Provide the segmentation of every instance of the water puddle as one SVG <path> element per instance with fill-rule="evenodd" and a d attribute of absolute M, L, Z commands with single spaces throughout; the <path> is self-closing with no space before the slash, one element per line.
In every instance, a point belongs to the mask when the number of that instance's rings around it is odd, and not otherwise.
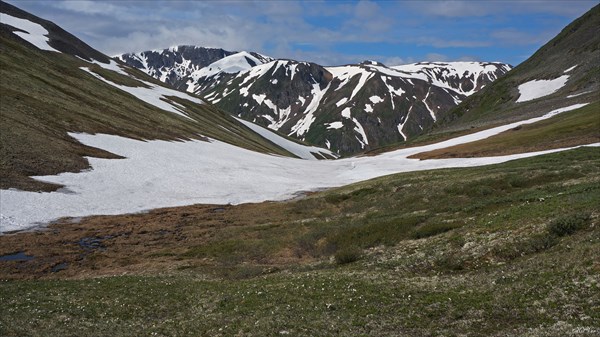
<path fill-rule="evenodd" d="M 28 255 L 21 251 L 16 253 L 4 255 L 0 256 L 0 261 L 28 261 L 34 259 L 34 256 Z"/>

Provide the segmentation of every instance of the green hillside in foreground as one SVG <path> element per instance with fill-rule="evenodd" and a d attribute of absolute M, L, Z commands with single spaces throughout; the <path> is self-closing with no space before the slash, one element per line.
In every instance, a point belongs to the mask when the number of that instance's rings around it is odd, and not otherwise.
<path fill-rule="evenodd" d="M 7 336 L 31 335 L 44 336 L 67 335 L 121 336 L 140 335 L 218 336 L 241 335 L 277 336 L 286 331 L 295 336 L 333 335 L 340 336 L 420 336 L 443 335 L 496 336 L 593 336 L 600 328 L 600 221 L 600 148 L 585 148 L 492 166 L 398 174 L 315 194 L 296 201 L 228 206 L 193 206 L 152 211 L 146 214 L 93 218 L 53 225 L 47 231 L 0 236 L 0 255 L 20 251 L 36 256 L 32 261 L 0 262 L 1 331 Z M 25 281 L 20 278 L 42 278 Z"/>

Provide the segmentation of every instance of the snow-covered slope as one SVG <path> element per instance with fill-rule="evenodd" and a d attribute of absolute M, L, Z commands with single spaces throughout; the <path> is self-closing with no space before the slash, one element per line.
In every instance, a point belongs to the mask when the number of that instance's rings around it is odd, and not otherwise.
<path fill-rule="evenodd" d="M 0 28 L 4 31 L 5 29 L 16 37 L 40 50 L 58 52 L 75 56 L 89 61 L 94 60 L 104 63 L 108 63 L 109 59 L 106 55 L 102 54 L 50 21 L 44 20 L 3 1 L 0 1 Z"/>
<path fill-rule="evenodd" d="M 402 77 L 420 79 L 428 81 L 439 87 L 451 89 L 463 95 L 468 96 L 476 92 L 486 85 L 496 80 L 498 76 L 509 71 L 512 67 L 510 65 L 497 62 L 423 62 L 391 67 L 406 74 Z M 501 72 L 497 72 L 500 68 Z"/>
<path fill-rule="evenodd" d="M 327 159 L 334 159 L 338 157 L 338 155 L 328 150 L 319 147 L 303 145 L 293 141 L 284 138 L 278 135 L 273 131 L 242 119 L 237 119 L 242 123 L 266 139 L 283 148 L 302 159 L 310 160 Z"/>
<path fill-rule="evenodd" d="M 41 25 L 25 19 L 15 17 L 5 13 L 0 16 L 0 22 L 18 29 L 20 31 L 14 31 L 15 34 L 42 50 L 60 52 L 48 44 L 49 40 L 49 32 Z"/>
<path fill-rule="evenodd" d="M 64 173 L 57 176 L 36 177 L 42 180 L 65 185 L 64 189 L 50 193 L 39 193 L 0 189 L 0 232 L 30 228 L 64 216 L 76 217 L 97 214 L 121 214 L 161 207 L 187 205 L 197 203 L 215 204 L 254 202 L 286 199 L 301 191 L 337 186 L 393 173 L 438 168 L 478 166 L 557 151 L 555 150 L 498 157 L 433 160 L 422 161 L 406 157 L 417 153 L 477 140 L 511 129 L 519 125 L 546 119 L 558 113 L 578 108 L 581 104 L 549 112 L 543 117 L 511 124 L 435 144 L 390 152 L 378 156 L 316 162 L 257 153 L 214 140 L 210 142 L 196 141 L 179 142 L 159 141 L 143 141 L 109 135 L 72 134 L 79 142 L 118 154 L 126 158 L 117 160 L 90 158 L 93 170 L 77 173 Z"/>
<path fill-rule="evenodd" d="M 441 115 L 458 104 L 465 98 L 493 81 L 511 69 L 508 64 L 476 62 L 419 63 L 394 67 L 389 67 L 374 61 L 366 61 L 359 64 L 334 67 L 323 67 L 313 63 L 290 60 L 277 60 L 255 53 L 244 52 L 234 53 L 222 51 L 217 60 L 205 65 L 189 61 L 191 50 L 204 54 L 205 48 L 187 46 L 118 56 L 121 60 L 181 89 L 204 96 L 205 100 L 237 116 L 318 146 L 327 147 L 333 151 L 347 155 L 408 139 L 430 128 Z"/>
<path fill-rule="evenodd" d="M 161 139 L 174 141 L 195 140 L 201 141 L 216 140 L 253 151 L 291 157 L 295 155 L 241 123 L 229 114 L 210 105 L 191 93 L 174 89 L 132 68 L 110 59 L 52 23 L 32 15 L 4 2 L 0 2 L 0 45 L 2 50 L 0 72 L 0 86 L 2 106 L 0 176 L 0 189 L 16 188 L 35 191 L 53 191 L 61 187 L 36 181 L 29 176 L 74 172 L 89 168 L 88 157 L 115 158 L 114 154 L 88 147 L 78 142 L 69 133 L 111 134 L 141 140 Z M 249 64 L 263 57 L 241 55 Z M 324 149 L 312 149 L 318 158 L 322 159 L 320 152 L 327 153 Z M 234 62 L 228 66 L 241 65 Z"/>
<path fill-rule="evenodd" d="M 516 102 L 524 102 L 536 99 L 542 97 L 547 96 L 557 91 L 565 85 L 570 75 L 564 75 L 555 79 L 547 80 L 534 80 L 521 84 L 518 88 L 520 95 Z"/>
<path fill-rule="evenodd" d="M 447 111 L 458 104 L 466 97 L 510 70 L 510 66 L 500 63 L 459 62 L 453 63 L 423 63 L 391 68 L 377 62 L 367 61 L 360 64 L 334 67 L 323 67 L 312 63 L 289 60 L 276 60 L 252 68 L 201 92 L 206 100 L 238 116 L 310 143 L 325 147 L 342 154 L 350 154 L 405 140 L 428 129 Z"/>
<path fill-rule="evenodd" d="M 130 66 L 140 69 L 147 74 L 179 89 L 197 93 L 215 85 L 228 75 L 247 70 L 255 66 L 272 60 L 272 58 L 257 53 L 243 52 L 233 52 L 215 48 L 207 48 L 195 46 L 175 46 L 166 49 L 124 54 L 115 56 L 119 60 Z"/>

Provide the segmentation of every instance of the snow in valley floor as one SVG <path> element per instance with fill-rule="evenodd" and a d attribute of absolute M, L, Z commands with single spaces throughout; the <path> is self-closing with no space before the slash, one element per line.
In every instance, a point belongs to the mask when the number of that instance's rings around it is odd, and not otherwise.
<path fill-rule="evenodd" d="M 544 116 L 482 131 L 435 144 L 398 150 L 373 157 L 357 157 L 338 160 L 316 161 L 288 158 L 253 152 L 218 141 L 205 142 L 201 141 L 174 142 L 160 141 L 141 141 L 110 135 L 71 134 L 81 143 L 106 150 L 125 157 L 125 159 L 110 159 L 88 158 L 93 169 L 77 173 L 64 173 L 54 176 L 35 177 L 40 180 L 65 185 L 64 189 L 49 193 L 41 193 L 12 190 L 0 190 L 0 232 L 21 230 L 41 225 L 65 216 L 76 217 L 91 215 L 132 213 L 156 208 L 197 204 L 234 204 L 287 199 L 302 191 L 339 186 L 393 173 L 442 168 L 476 166 L 499 163 L 514 159 L 534 156 L 562 150 L 553 150 L 496 157 L 428 160 L 420 161 L 406 157 L 422 152 L 483 139 L 523 124 L 536 122 L 560 113 L 581 107 L 586 104 L 578 104 L 550 112 Z"/>

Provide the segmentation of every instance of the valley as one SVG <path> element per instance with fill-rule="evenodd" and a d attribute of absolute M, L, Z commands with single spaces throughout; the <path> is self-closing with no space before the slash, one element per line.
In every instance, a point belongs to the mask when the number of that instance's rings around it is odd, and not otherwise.
<path fill-rule="evenodd" d="M 262 53 L 185 45 L 109 57 L 53 23 L 0 0 L 0 336 L 597 336 L 600 332 L 600 176 L 600 5 L 591 8 L 520 64 L 476 61 L 423 61 L 388 66 L 375 60 L 333 66 L 268 56 Z"/>

